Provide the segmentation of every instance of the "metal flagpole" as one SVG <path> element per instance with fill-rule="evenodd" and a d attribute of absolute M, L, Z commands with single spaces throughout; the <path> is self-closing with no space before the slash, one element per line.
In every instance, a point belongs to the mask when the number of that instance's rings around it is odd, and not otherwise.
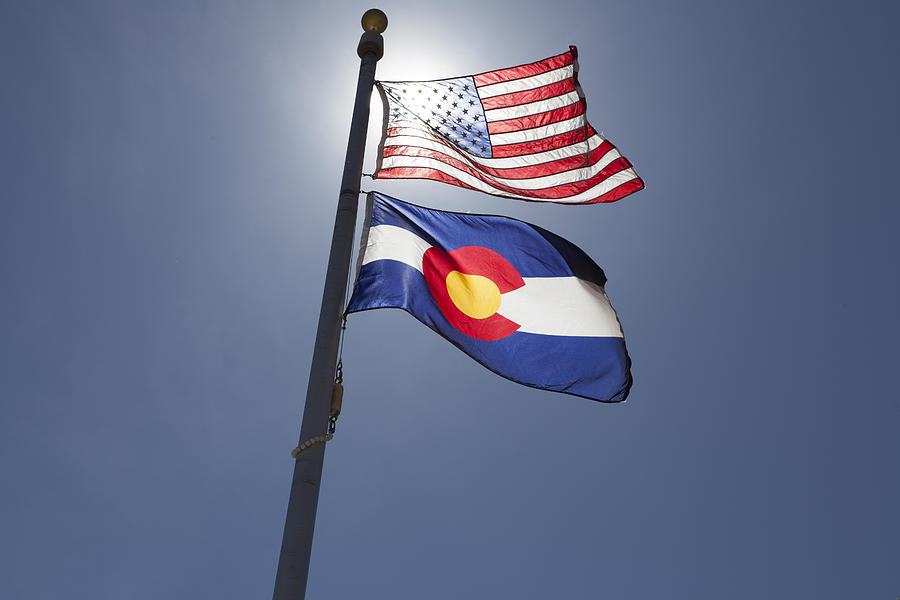
<path fill-rule="evenodd" d="M 341 323 L 347 287 L 369 115 L 369 107 L 377 62 L 383 55 L 383 39 L 381 34 L 387 27 L 387 17 L 379 9 L 369 9 L 362 17 L 363 33 L 357 49 L 361 61 L 356 95 L 327 270 L 298 448 L 304 443 L 327 432 L 339 345 Z M 308 446 L 296 458 L 273 596 L 273 600 L 300 600 L 305 597 L 318 497 L 324 458 L 324 443 Z"/>

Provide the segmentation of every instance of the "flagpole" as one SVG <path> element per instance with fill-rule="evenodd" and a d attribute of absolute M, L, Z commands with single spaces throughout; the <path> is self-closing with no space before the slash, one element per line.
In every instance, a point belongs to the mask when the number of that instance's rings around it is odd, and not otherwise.
<path fill-rule="evenodd" d="M 362 17 L 363 34 L 356 50 L 361 60 L 355 101 L 336 215 L 317 332 L 298 447 L 303 443 L 325 434 L 327 429 L 339 346 L 341 322 L 347 287 L 369 115 L 369 107 L 377 61 L 383 56 L 383 39 L 381 35 L 387 25 L 386 15 L 378 9 L 369 9 Z M 273 596 L 273 600 L 302 600 L 305 596 L 319 491 L 323 467 L 325 443 L 318 443 L 307 448 L 296 457 Z"/>

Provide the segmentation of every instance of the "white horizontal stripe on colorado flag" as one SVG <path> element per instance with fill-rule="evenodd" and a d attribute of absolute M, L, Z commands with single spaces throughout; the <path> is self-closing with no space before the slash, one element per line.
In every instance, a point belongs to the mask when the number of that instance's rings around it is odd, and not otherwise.
<path fill-rule="evenodd" d="M 361 267 L 377 260 L 395 260 L 408 265 L 421 272 L 423 271 L 423 255 L 433 245 L 406 229 L 392 225 L 377 225 L 369 229 L 364 253 L 362 257 Z"/>
<path fill-rule="evenodd" d="M 518 331 L 537 334 L 595 337 L 624 337 L 617 316 L 601 286 L 575 277 L 547 277 L 543 278 L 524 278 L 525 286 L 501 295 L 501 305 L 497 312 L 522 326 Z"/>

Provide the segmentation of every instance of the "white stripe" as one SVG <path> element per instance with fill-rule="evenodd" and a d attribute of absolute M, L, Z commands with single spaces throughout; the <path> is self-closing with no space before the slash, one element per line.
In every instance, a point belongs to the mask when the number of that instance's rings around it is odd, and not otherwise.
<path fill-rule="evenodd" d="M 620 156 L 617 150 L 610 150 L 596 164 L 590 166 L 538 177 L 522 179 L 504 179 L 485 174 L 485 176 L 501 185 L 505 185 L 520 190 L 535 190 L 549 188 L 569 183 L 584 181 L 598 174 L 614 160 Z M 397 167 L 413 167 L 435 168 L 461 179 L 456 173 L 464 174 L 468 177 L 473 177 L 459 169 L 434 158 L 414 156 L 392 155 L 383 159 L 381 168 L 385 169 Z M 445 170 L 451 168 L 453 172 Z"/>
<path fill-rule="evenodd" d="M 602 287 L 595 283 L 571 277 L 547 277 L 523 278 L 525 286 L 501 295 L 501 305 L 498 313 L 519 324 L 521 332 L 548 335 L 599 337 L 623 337 L 617 316 Z M 430 244 L 410 231 L 393 225 L 380 225 L 370 228 L 368 241 L 362 265 L 379 260 L 395 260 L 408 265 L 422 273 L 422 257 Z"/>
<path fill-rule="evenodd" d="M 527 90 L 536 88 L 567 79 L 573 76 L 574 70 L 574 65 L 569 65 L 557 69 L 529 77 L 508 81 L 485 85 L 477 88 L 478 94 L 481 98 L 488 98 L 509 93 Z"/>
<path fill-rule="evenodd" d="M 493 194 L 500 194 L 508 198 L 561 203 L 577 203 L 589 201 L 602 195 L 625 183 L 637 178 L 637 174 L 631 167 L 610 176 L 591 188 L 576 195 L 559 198 L 543 198 L 518 194 L 497 188 L 465 172 L 437 160 L 418 157 L 389 157 L 383 160 L 382 169 L 394 167 L 423 167 L 432 168 L 449 175 L 478 190 Z M 395 162 L 391 159 L 407 159 L 408 162 Z M 536 181 L 532 180 L 513 180 L 518 183 L 524 181 Z"/>
<path fill-rule="evenodd" d="M 485 115 L 486 119 L 491 122 L 523 117 L 537 114 L 557 109 L 577 103 L 580 99 L 578 94 L 574 91 L 565 94 L 529 103 L 509 107 L 486 110 Z"/>
<path fill-rule="evenodd" d="M 368 239 L 362 263 L 363 266 L 377 260 L 395 260 L 408 265 L 422 272 L 423 254 L 432 246 L 428 242 L 406 229 L 391 225 L 378 225 L 369 229 Z"/>
<path fill-rule="evenodd" d="M 523 130 L 505 133 L 490 134 L 490 140 L 492 145 L 503 145 L 517 143 L 527 142 L 550 137 L 585 127 L 587 123 L 585 115 L 582 114 L 572 118 L 544 126 Z"/>
<path fill-rule="evenodd" d="M 408 130 L 421 135 L 401 135 L 389 137 L 385 140 L 384 147 L 395 146 L 401 147 L 405 146 L 426 148 L 447 154 L 452 149 L 459 158 L 465 162 L 481 165 L 491 168 L 511 168 L 535 165 L 589 153 L 601 145 L 605 140 L 597 134 L 592 135 L 588 140 L 560 148 L 533 154 L 500 158 L 489 158 L 475 157 L 466 153 L 458 151 L 456 147 L 435 139 L 429 132 L 418 129 Z M 426 134 L 427 138 L 419 137 Z"/>
<path fill-rule="evenodd" d="M 498 311 L 501 315 L 521 325 L 519 332 L 550 335 L 604 337 L 624 337 L 617 316 L 602 287 L 593 282 L 582 280 L 576 277 L 549 277 L 545 278 L 524 278 L 525 286 L 501 295 L 501 305 Z"/>

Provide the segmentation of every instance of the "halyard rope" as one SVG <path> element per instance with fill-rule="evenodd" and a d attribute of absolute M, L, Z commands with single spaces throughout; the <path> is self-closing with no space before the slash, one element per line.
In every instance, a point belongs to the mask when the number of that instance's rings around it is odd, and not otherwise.
<path fill-rule="evenodd" d="M 324 443 L 333 439 L 334 435 L 332 432 L 309 439 L 291 451 L 291 457 L 295 459 L 303 452 L 313 446 L 319 443 Z"/>

